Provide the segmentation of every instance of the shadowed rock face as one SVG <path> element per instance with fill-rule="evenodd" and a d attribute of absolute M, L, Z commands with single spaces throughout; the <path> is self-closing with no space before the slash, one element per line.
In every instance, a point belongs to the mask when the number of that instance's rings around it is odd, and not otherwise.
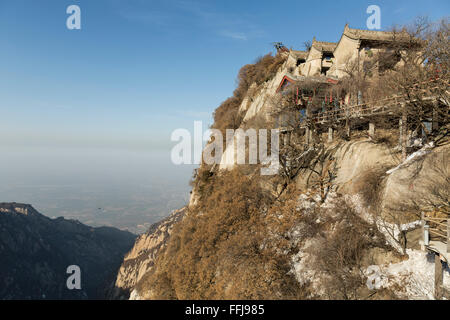
<path fill-rule="evenodd" d="M 143 276 L 152 270 L 156 259 L 160 251 L 165 248 L 173 227 L 178 221 L 182 220 L 186 213 L 186 208 L 173 211 L 168 217 L 161 221 L 152 225 L 146 233 L 137 238 L 134 246 L 131 251 L 127 253 L 119 270 L 114 286 L 109 295 L 109 298 L 116 299 L 128 299 L 132 290 Z"/>
<path fill-rule="evenodd" d="M 76 221 L 62 218 L 52 219 L 44 216 L 35 210 L 31 205 L 14 203 L 0 203 L 0 299 L 100 299 L 105 297 L 106 284 L 111 281 L 118 269 L 124 255 L 132 246 L 135 238 L 133 234 L 109 227 L 93 228 Z M 70 265 L 78 265 L 81 270 L 81 290 L 68 290 L 66 284 L 67 279 L 70 275 L 65 272 Z"/>

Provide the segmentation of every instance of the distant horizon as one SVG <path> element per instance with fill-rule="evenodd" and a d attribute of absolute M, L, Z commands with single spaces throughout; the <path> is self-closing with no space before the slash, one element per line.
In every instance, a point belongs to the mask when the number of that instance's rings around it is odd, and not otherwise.
<path fill-rule="evenodd" d="M 66 218 L 78 220 L 83 223 L 94 227 L 109 226 L 128 230 L 135 233 L 143 233 L 152 224 L 167 216 L 170 212 L 187 204 L 190 189 L 189 180 L 194 167 L 173 165 L 165 158 L 171 158 L 168 152 L 142 152 L 118 150 L 79 149 L 75 152 L 71 149 L 61 149 L 59 154 L 36 154 L 33 149 L 16 148 L 16 152 L 3 152 L 4 157 L 0 157 L 0 174 L 2 181 L 0 188 L 1 202 L 13 202 L 30 204 L 41 213 L 52 218 L 62 216 Z M 8 161 L 14 161 L 18 167 L 27 167 L 26 171 L 8 171 Z M 48 172 L 43 178 L 40 169 L 44 164 L 54 169 L 52 173 Z M 34 164 L 27 164 L 27 159 L 34 157 Z M 102 163 L 94 163 L 99 159 L 104 159 Z M 72 165 L 65 167 L 68 162 Z M 173 172 L 169 176 L 166 172 Z"/>

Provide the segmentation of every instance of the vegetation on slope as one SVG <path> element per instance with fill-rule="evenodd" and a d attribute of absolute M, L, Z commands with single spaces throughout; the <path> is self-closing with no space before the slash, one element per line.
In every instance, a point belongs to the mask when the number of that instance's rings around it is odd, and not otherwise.
<path fill-rule="evenodd" d="M 280 66 L 285 62 L 285 58 L 281 55 L 272 56 L 270 53 L 265 56 L 258 58 L 254 64 L 247 64 L 240 69 L 237 80 L 238 84 L 233 94 L 233 96 L 224 101 L 214 112 L 214 123 L 212 128 L 222 130 L 225 138 L 225 129 L 237 129 L 241 123 L 242 119 L 242 115 L 239 115 L 238 110 L 248 90 L 252 84 L 256 84 L 258 86 L 274 77 Z"/>
<path fill-rule="evenodd" d="M 258 180 L 249 178 L 237 169 L 214 178 L 209 194 L 196 209 L 187 216 L 184 221 L 175 228 L 165 254 L 158 259 L 156 272 L 140 283 L 140 291 L 145 292 L 149 287 L 153 292 L 152 297 L 166 299 L 170 298 L 185 299 L 251 299 L 300 298 L 299 288 L 293 276 L 288 274 L 290 268 L 288 258 L 276 252 L 273 247 L 262 245 L 267 235 L 266 222 L 266 214 L 270 205 L 274 202 L 274 197 L 262 188 Z"/>

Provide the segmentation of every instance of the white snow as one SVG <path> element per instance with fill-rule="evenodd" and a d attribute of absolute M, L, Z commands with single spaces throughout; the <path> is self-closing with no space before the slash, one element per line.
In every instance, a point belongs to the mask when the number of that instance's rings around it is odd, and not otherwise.
<path fill-rule="evenodd" d="M 415 228 L 421 225 L 421 221 L 419 220 L 414 221 L 407 223 L 398 225 L 390 223 L 384 220 L 379 217 L 375 217 L 369 213 L 363 205 L 361 200 L 360 195 L 356 194 L 357 195 L 345 196 L 346 200 L 350 202 L 353 207 L 360 215 L 363 219 L 369 223 L 373 223 L 375 222 L 378 229 L 385 237 L 387 241 L 387 243 L 397 250 L 399 253 L 403 253 L 403 250 L 399 242 L 400 238 L 401 231 L 407 231 Z"/>
<path fill-rule="evenodd" d="M 434 146 L 434 142 L 427 143 L 424 147 L 408 156 L 406 160 L 401 163 L 397 166 L 387 171 L 386 174 L 390 174 L 403 167 L 411 163 L 412 161 L 429 153 Z"/>
<path fill-rule="evenodd" d="M 367 285 L 372 289 L 379 289 L 386 288 L 392 290 L 399 298 L 417 300 L 430 299 L 434 299 L 434 272 L 435 266 L 434 261 L 434 257 L 429 255 L 425 252 L 417 250 L 407 249 L 406 252 L 408 259 L 399 263 L 382 265 L 373 265 L 368 267 L 364 272 L 368 279 Z M 312 248 L 315 248 L 318 244 L 318 239 L 311 238 L 306 240 L 298 253 L 292 256 L 292 272 L 300 284 L 306 284 L 310 281 L 314 294 L 318 295 L 323 294 L 323 289 L 320 285 L 326 275 L 321 272 L 317 271 L 314 267 L 316 263 Z M 345 199 L 360 215 L 364 219 L 370 223 L 376 223 L 378 228 L 385 236 L 388 243 L 400 252 L 403 251 L 398 241 L 401 231 L 411 230 L 421 225 L 421 221 L 419 220 L 399 225 L 389 223 L 371 215 L 362 203 L 360 195 L 346 195 Z M 300 196 L 299 201 L 300 207 L 312 207 L 318 204 L 312 198 L 309 194 Z M 447 267 L 444 271 L 444 286 L 450 291 L 450 269 Z M 329 198 L 322 206 L 326 208 L 333 209 L 335 194 L 331 193 Z"/>
<path fill-rule="evenodd" d="M 312 238 L 306 240 L 303 246 L 299 252 L 292 256 L 292 267 L 291 271 L 294 275 L 300 285 L 308 284 L 309 283 L 313 289 L 314 295 L 320 295 L 324 294 L 324 288 L 320 285 L 321 279 L 325 276 L 320 272 L 314 269 L 314 265 L 316 264 L 314 256 L 309 252 L 313 248 L 317 246 L 318 244 L 316 239 L 310 239 Z"/>
<path fill-rule="evenodd" d="M 136 289 L 133 289 L 130 294 L 129 300 L 143 300 L 143 299 L 139 294 Z"/>
<path fill-rule="evenodd" d="M 369 279 L 368 282 L 373 280 L 374 289 L 389 288 L 401 298 L 408 299 L 417 299 L 421 300 L 428 299 L 434 299 L 434 259 L 427 259 L 427 253 L 422 251 L 407 249 L 409 259 L 395 264 L 376 266 L 370 266 L 365 272 Z M 444 272 L 444 286 L 450 290 L 450 270 L 447 268 Z"/>

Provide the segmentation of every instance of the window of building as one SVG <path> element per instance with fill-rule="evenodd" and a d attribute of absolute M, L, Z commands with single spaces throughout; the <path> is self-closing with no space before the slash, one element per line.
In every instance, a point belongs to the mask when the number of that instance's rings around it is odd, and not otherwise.
<path fill-rule="evenodd" d="M 331 53 L 324 53 L 323 55 L 323 59 L 328 62 L 330 62 L 332 60 L 333 56 L 333 54 Z"/>
<path fill-rule="evenodd" d="M 321 69 L 321 73 L 322 75 L 326 75 L 326 74 L 330 68 L 331 67 L 322 67 Z"/>
<path fill-rule="evenodd" d="M 300 66 L 299 65 L 306 62 L 306 60 L 304 59 L 297 59 L 297 60 L 296 66 Z"/>

